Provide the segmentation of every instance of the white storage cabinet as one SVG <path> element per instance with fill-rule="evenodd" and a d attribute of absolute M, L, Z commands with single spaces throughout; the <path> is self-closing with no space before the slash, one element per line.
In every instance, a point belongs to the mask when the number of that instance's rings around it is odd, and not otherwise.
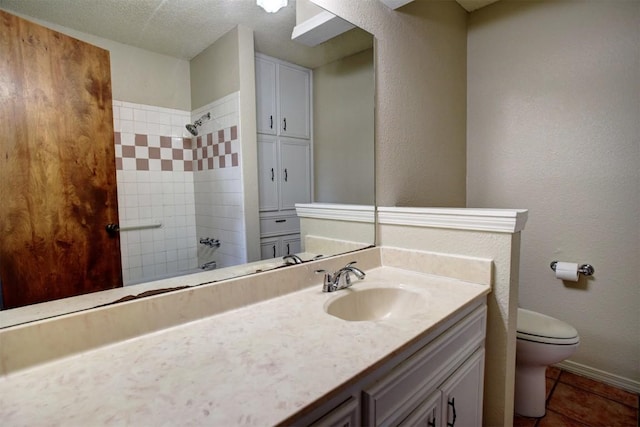
<path fill-rule="evenodd" d="M 256 54 L 256 85 L 258 160 L 259 208 L 261 223 L 261 248 L 262 260 L 301 252 L 299 221 L 291 219 L 295 216 L 295 203 L 311 203 L 312 193 L 312 109 L 311 70 L 268 56 Z M 287 222 L 284 227 L 274 227 L 269 225 L 272 221 Z"/>

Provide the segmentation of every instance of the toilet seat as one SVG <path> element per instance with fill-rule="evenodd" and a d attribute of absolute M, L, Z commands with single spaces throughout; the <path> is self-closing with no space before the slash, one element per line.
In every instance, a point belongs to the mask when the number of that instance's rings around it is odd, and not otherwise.
<path fill-rule="evenodd" d="M 573 345 L 579 343 L 579 338 L 577 330 L 569 324 L 549 316 L 529 310 L 518 308 L 517 333 L 517 338 L 524 340 L 546 344 L 561 345 Z"/>

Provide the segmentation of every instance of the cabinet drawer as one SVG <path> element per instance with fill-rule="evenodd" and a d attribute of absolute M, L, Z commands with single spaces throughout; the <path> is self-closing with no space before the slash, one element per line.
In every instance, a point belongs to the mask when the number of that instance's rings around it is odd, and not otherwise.
<path fill-rule="evenodd" d="M 299 233 L 300 229 L 300 222 L 298 216 L 283 216 L 279 217 L 260 218 L 260 230 L 261 236 L 269 236 Z"/>
<path fill-rule="evenodd" d="M 365 425 L 396 425 L 405 418 L 423 402 L 450 373 L 454 370 L 483 343 L 486 329 L 486 305 L 474 312 L 396 367 L 391 373 L 363 391 L 363 420 Z"/>

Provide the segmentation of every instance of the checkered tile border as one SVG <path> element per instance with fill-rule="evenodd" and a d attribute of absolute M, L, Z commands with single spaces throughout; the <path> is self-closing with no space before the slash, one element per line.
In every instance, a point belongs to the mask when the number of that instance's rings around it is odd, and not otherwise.
<path fill-rule="evenodd" d="M 120 132 L 115 132 L 116 158 L 116 170 L 147 170 L 170 171 L 189 171 L 236 167 L 239 166 L 239 154 L 237 150 L 237 126 L 232 126 L 213 133 L 206 134 L 193 139 L 189 138 L 161 136 L 157 137 L 141 134 L 136 134 L 132 141 L 125 142 Z M 192 148 L 194 141 L 196 146 Z"/>
<path fill-rule="evenodd" d="M 194 170 L 206 170 L 222 168 L 235 167 L 239 166 L 239 153 L 234 151 L 234 141 L 237 141 L 237 126 L 233 126 L 228 128 L 222 129 L 214 133 L 210 133 L 196 138 L 196 145 L 193 156 Z"/>

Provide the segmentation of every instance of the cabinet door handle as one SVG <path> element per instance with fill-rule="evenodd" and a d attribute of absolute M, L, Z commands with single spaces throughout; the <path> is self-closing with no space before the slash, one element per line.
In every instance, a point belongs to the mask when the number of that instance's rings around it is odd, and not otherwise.
<path fill-rule="evenodd" d="M 276 247 L 277 246 L 273 245 L 273 258 L 277 257 L 276 256 Z"/>
<path fill-rule="evenodd" d="M 271 180 L 273 183 L 274 179 L 274 168 L 271 168 Z"/>
<path fill-rule="evenodd" d="M 270 129 L 273 129 L 273 115 L 270 115 Z"/>
<path fill-rule="evenodd" d="M 453 418 L 451 423 L 448 423 L 447 421 L 447 426 L 450 427 L 454 427 L 456 419 L 456 413 L 455 402 L 455 398 L 450 398 L 452 399 L 448 401 L 448 405 L 452 407 L 453 413 Z"/>
<path fill-rule="evenodd" d="M 435 416 L 427 422 L 427 426 L 430 427 L 436 427 L 436 418 Z"/>
<path fill-rule="evenodd" d="M 287 243 L 287 255 L 291 254 L 290 253 L 290 245 L 291 244 Z"/>
<path fill-rule="evenodd" d="M 279 219 L 274 221 L 277 223 L 282 223 L 286 222 L 286 219 Z"/>
<path fill-rule="evenodd" d="M 287 129 L 287 122 L 285 117 L 283 120 L 284 121 L 284 125 L 283 130 L 286 131 Z"/>
<path fill-rule="evenodd" d="M 285 177 L 284 179 L 286 183 L 288 180 L 288 172 L 286 168 L 284 170 Z"/>

